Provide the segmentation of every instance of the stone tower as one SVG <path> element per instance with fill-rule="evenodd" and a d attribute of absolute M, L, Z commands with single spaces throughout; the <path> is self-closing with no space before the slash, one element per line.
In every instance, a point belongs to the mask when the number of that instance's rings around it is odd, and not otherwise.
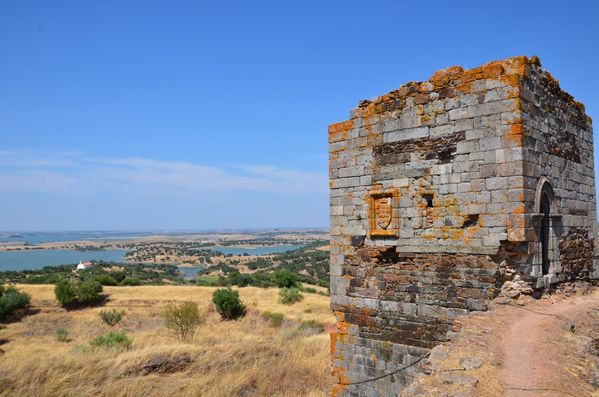
<path fill-rule="evenodd" d="M 417 371 L 417 364 L 394 373 L 424 356 L 430 348 L 450 337 L 454 318 L 469 311 L 484 310 L 506 281 L 524 283 L 537 293 L 558 282 L 599 277 L 599 269 L 593 255 L 596 220 L 592 125 L 583 105 L 561 90 L 557 81 L 540 66 L 539 58 L 514 57 L 466 71 L 457 66 L 436 72 L 427 82 L 412 82 L 371 101 L 363 101 L 351 113 L 349 120 L 329 126 L 331 245 L 331 306 L 337 317 L 337 331 L 331 334 L 331 355 L 338 382 L 332 393 L 339 396 L 395 396 Z"/>

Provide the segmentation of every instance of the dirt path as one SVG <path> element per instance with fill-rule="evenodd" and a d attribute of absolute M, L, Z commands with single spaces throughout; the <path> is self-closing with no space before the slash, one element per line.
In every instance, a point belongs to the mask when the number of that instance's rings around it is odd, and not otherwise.
<path fill-rule="evenodd" d="M 530 307 L 508 308 L 514 312 L 513 321 L 504 332 L 501 338 L 499 347 L 502 353 L 502 364 L 498 374 L 506 392 L 506 397 L 520 397 L 541 396 L 545 397 L 577 395 L 572 389 L 568 390 L 567 374 L 562 365 L 566 346 L 556 342 L 567 327 L 567 321 L 576 323 L 577 319 L 585 315 L 592 309 L 599 310 L 599 295 L 595 294 L 591 297 L 577 298 L 571 298 L 561 302 Z"/>

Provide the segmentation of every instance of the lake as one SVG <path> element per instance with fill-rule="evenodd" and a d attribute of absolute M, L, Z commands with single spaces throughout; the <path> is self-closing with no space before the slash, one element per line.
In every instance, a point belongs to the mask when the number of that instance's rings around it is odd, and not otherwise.
<path fill-rule="evenodd" d="M 64 250 L 56 250 L 40 249 L 42 250 L 20 251 L 0 252 L 0 271 L 11 271 L 32 270 L 41 269 L 46 266 L 53 266 L 65 264 L 76 264 L 80 261 L 102 260 L 108 262 L 125 262 L 124 257 L 127 251 L 121 250 L 88 251 L 84 252 Z M 185 278 L 193 278 L 194 275 L 204 270 L 204 267 L 177 267 L 183 273 Z"/>
<path fill-rule="evenodd" d="M 180 272 L 184 274 L 184 278 L 188 279 L 192 279 L 195 275 L 202 272 L 206 268 L 197 266 L 190 267 L 184 266 L 186 267 L 180 266 L 179 265 L 178 269 Z"/>
<path fill-rule="evenodd" d="M 246 254 L 255 256 L 260 255 L 264 255 L 276 253 L 281 253 L 296 250 L 303 247 L 300 245 L 273 245 L 271 246 L 265 246 L 249 248 L 247 247 L 216 246 L 211 247 L 207 247 L 208 249 L 219 252 L 225 254 L 238 255 L 242 255 Z"/>
<path fill-rule="evenodd" d="M 125 262 L 124 257 L 127 251 L 118 249 L 98 251 L 82 251 L 59 250 L 40 249 L 38 250 L 22 250 L 16 251 L 0 252 L 0 271 L 11 271 L 32 270 L 41 269 L 46 266 L 52 266 L 66 264 L 76 264 L 80 261 L 89 261 L 93 260 L 111 262 Z M 272 245 L 274 246 L 252 247 L 254 248 L 219 246 L 209 247 L 211 250 L 220 252 L 224 254 L 241 255 L 263 255 L 286 252 L 298 249 L 302 247 L 301 245 Z M 196 274 L 204 269 L 203 267 L 179 267 L 179 270 L 184 274 L 186 278 L 191 278 Z"/>
<path fill-rule="evenodd" d="M 32 244 L 37 244 L 51 242 L 86 241 L 125 240 L 129 240 L 141 237 L 156 235 L 156 232 L 141 232 L 93 231 L 87 232 L 30 232 L 14 233 L 0 232 L 0 242 L 28 242 Z"/>
<path fill-rule="evenodd" d="M 76 264 L 80 261 L 102 260 L 103 261 L 124 262 L 123 258 L 127 250 L 121 250 L 85 251 L 86 252 L 63 250 L 52 250 L 42 249 L 40 250 L 0 252 L 0 271 L 10 271 L 31 270 L 40 269 L 46 266 L 52 266 L 64 264 Z"/>

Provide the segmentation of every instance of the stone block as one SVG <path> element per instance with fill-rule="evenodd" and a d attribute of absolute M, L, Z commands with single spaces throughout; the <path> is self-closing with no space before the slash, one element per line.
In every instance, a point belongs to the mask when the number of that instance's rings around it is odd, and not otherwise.
<path fill-rule="evenodd" d="M 417 128 L 409 128 L 391 132 L 383 134 L 383 142 L 388 143 L 409 140 L 417 138 L 423 138 L 429 136 L 429 127 L 419 127 Z"/>

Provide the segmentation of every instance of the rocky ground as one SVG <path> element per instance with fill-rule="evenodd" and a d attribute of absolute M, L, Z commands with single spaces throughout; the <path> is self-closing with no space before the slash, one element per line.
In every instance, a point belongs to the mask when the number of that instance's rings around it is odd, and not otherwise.
<path fill-rule="evenodd" d="M 599 289 L 591 289 L 583 284 L 562 287 L 560 291 L 537 300 L 521 294 L 516 300 L 504 297 L 496 299 L 490 311 L 471 314 L 454 326 L 455 335 L 454 340 L 434 348 L 428 360 L 421 368 L 421 372 L 410 387 L 402 392 L 401 397 L 445 396 L 449 397 L 484 396 L 534 397 L 567 396 L 599 396 Z"/>

